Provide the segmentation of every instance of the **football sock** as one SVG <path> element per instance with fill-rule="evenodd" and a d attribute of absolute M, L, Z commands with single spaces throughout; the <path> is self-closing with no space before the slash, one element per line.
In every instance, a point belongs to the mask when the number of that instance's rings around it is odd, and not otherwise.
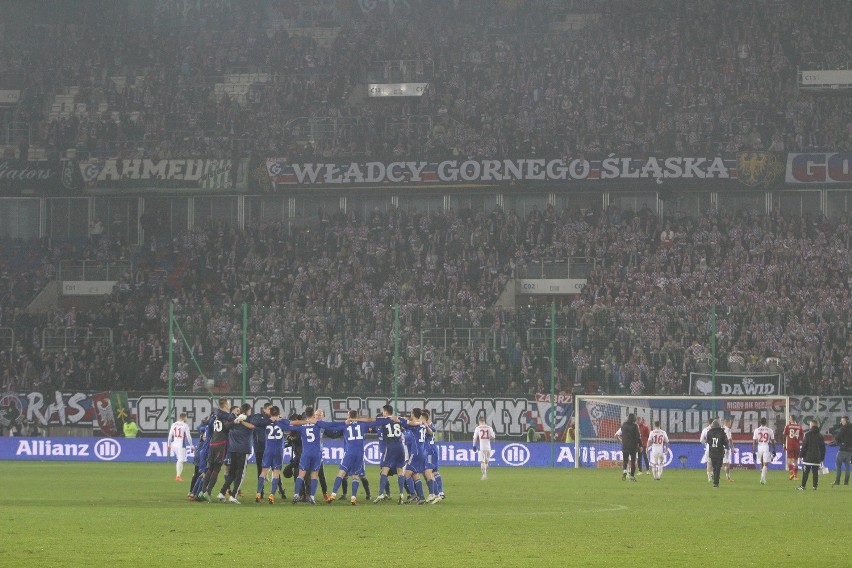
<path fill-rule="evenodd" d="M 414 481 L 414 487 L 416 494 L 418 498 L 423 499 L 424 497 L 422 480 L 419 480 L 419 479 Z"/>
<path fill-rule="evenodd" d="M 280 480 L 280 478 L 278 477 L 273 477 L 270 495 L 274 496 L 275 492 L 277 491 Z"/>
<path fill-rule="evenodd" d="M 342 490 L 342 494 L 345 495 L 347 494 L 348 486 L 348 482 L 346 477 L 344 477 L 341 484 Z"/>
<path fill-rule="evenodd" d="M 388 477 L 385 473 L 380 475 L 380 480 L 379 493 L 385 494 L 389 494 L 390 490 Z"/>
<path fill-rule="evenodd" d="M 184 463 L 180 461 L 176 462 L 176 469 L 177 475 L 178 477 L 182 476 L 183 467 Z"/>
<path fill-rule="evenodd" d="M 304 486 L 304 478 L 300 477 L 297 477 L 295 482 L 294 491 L 294 495 L 300 495 Z"/>
<path fill-rule="evenodd" d="M 435 475 L 435 487 L 438 494 L 442 494 L 443 492 L 443 484 L 441 475 L 437 472 Z"/>
<path fill-rule="evenodd" d="M 322 464 L 321 463 L 318 473 L 318 482 L 321 488 L 324 495 L 327 494 L 328 488 L 326 481 Z"/>
<path fill-rule="evenodd" d="M 310 496 L 314 496 L 315 495 L 319 480 L 317 479 L 312 478 L 311 480 L 310 489 Z"/>
<path fill-rule="evenodd" d="M 337 494 L 338 490 L 339 490 L 341 485 L 344 478 L 337 476 L 333 484 L 332 492 L 333 494 Z"/>
<path fill-rule="evenodd" d="M 761 469 L 761 481 L 766 481 L 766 477 L 767 467 L 765 466 L 764 465 Z"/>
<path fill-rule="evenodd" d="M 365 475 L 364 477 L 361 477 L 359 481 L 360 481 L 364 488 L 365 493 L 368 495 L 370 494 L 369 484 L 368 480 Z M 353 491 L 352 495 L 354 496 L 354 490 L 355 492 L 354 488 Z M 354 484 L 355 480 L 353 480 Z"/>
<path fill-rule="evenodd" d="M 402 495 L 404 491 L 405 478 L 404 475 L 399 475 L 397 476 L 398 482 L 399 494 Z"/>
<path fill-rule="evenodd" d="M 258 480 L 257 489 L 256 493 L 261 494 L 259 493 L 263 493 L 265 481 L 265 476 L 261 475 L 262 476 L 258 476 Z M 273 488 L 272 493 L 273 495 L 275 491 Z"/>
<path fill-rule="evenodd" d="M 430 479 L 427 479 L 427 486 L 430 494 L 434 495 L 435 494 L 436 494 L 435 486 L 435 482 L 434 478 Z"/>
<path fill-rule="evenodd" d="M 219 471 L 220 471 L 219 467 L 215 467 L 209 472 L 209 478 L 207 482 L 204 486 L 204 492 L 208 493 L 212 492 L 218 479 Z"/>
<path fill-rule="evenodd" d="M 357 494 L 359 486 L 359 482 L 358 478 L 354 478 L 351 485 L 351 495 L 354 499 L 357 495 Z"/>
<path fill-rule="evenodd" d="M 414 494 L 415 492 L 415 486 L 414 488 L 415 483 L 413 477 L 406 477 L 405 480 L 405 487 L 408 494 Z"/>

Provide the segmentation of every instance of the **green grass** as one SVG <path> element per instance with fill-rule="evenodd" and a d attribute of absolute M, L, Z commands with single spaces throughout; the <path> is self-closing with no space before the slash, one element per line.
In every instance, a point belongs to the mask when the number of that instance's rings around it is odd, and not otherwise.
<path fill-rule="evenodd" d="M 521 566 L 848 566 L 850 553 L 844 544 L 852 492 L 849 487 L 830 488 L 831 479 L 823 479 L 819 491 L 798 492 L 782 471 L 772 471 L 767 486 L 758 485 L 758 471 L 735 470 L 735 482 L 711 490 L 702 470 L 667 470 L 659 483 L 643 475 L 637 483 L 621 482 L 618 470 L 588 470 L 491 468 L 488 482 L 481 482 L 478 468 L 448 468 L 443 472 L 447 500 L 433 506 L 398 506 L 394 503 L 351 505 L 256 505 L 250 497 L 243 506 L 186 502 L 187 482 L 176 484 L 171 464 L 18 462 L 2 461 L 0 465 L 0 556 L 3 566 L 197 566 L 223 563 L 255 567 L 288 564 L 291 558 L 306 566 L 380 566 L 419 563 L 434 567 Z M 371 489 L 377 486 L 377 469 L 370 468 Z"/>

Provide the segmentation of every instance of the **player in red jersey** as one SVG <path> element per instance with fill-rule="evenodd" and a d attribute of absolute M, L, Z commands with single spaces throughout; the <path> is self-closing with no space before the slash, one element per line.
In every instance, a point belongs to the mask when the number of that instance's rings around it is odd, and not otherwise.
<path fill-rule="evenodd" d="M 652 472 L 648 453 L 649 451 L 648 442 L 651 431 L 651 429 L 645 421 L 643 417 L 637 417 L 637 425 L 639 428 L 642 447 L 639 451 L 638 464 L 638 475 L 642 475 L 642 468 L 643 458 L 645 463 L 646 473 L 650 474 Z"/>
<path fill-rule="evenodd" d="M 783 433 L 784 439 L 784 446 L 786 453 L 787 466 L 790 473 L 789 479 L 792 480 L 798 479 L 798 462 L 800 455 L 800 445 L 804 434 L 802 426 L 797 422 L 796 417 L 791 415 L 790 422 L 786 425 Z"/>

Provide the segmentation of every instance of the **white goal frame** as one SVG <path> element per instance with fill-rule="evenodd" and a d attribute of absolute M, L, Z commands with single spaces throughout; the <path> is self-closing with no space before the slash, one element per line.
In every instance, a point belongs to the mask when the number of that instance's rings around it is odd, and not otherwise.
<path fill-rule="evenodd" d="M 581 468 L 581 443 L 598 441 L 616 444 L 614 436 L 584 436 L 581 420 L 587 420 L 583 412 L 588 406 L 589 401 L 622 406 L 628 411 L 621 416 L 614 418 L 619 427 L 624 420 L 628 412 L 635 412 L 637 416 L 643 416 L 649 426 L 653 427 L 654 411 L 666 411 L 670 410 L 697 413 L 692 419 L 704 424 L 713 413 L 721 419 L 741 410 L 729 408 L 730 404 L 779 402 L 783 404 L 784 423 L 789 423 L 790 413 L 790 397 L 782 395 L 774 396 L 658 396 L 574 395 L 573 417 L 575 430 L 574 442 L 575 468 Z M 708 404 L 715 401 L 719 410 L 707 409 Z M 679 403 L 667 408 L 663 402 L 667 400 Z M 759 412 L 759 410 L 743 408 L 742 412 Z M 664 422 L 663 429 L 669 431 L 668 424 Z M 698 437 L 696 433 L 694 442 L 698 444 Z M 694 402 L 694 407 L 690 408 L 689 402 Z M 766 408 L 766 414 L 770 413 L 772 409 Z M 662 403 L 654 406 L 654 402 Z M 780 413 L 776 410 L 775 417 Z"/>

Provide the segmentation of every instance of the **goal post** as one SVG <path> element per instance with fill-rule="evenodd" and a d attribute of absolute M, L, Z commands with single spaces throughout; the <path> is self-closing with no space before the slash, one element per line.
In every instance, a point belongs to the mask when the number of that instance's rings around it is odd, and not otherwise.
<path fill-rule="evenodd" d="M 574 444 L 575 468 L 614 466 L 621 458 L 621 446 L 615 437 L 616 432 L 631 413 L 643 418 L 653 430 L 654 421 L 660 420 L 662 430 L 666 431 L 672 444 L 679 443 L 697 444 L 700 433 L 711 418 L 732 419 L 731 429 L 735 444 L 748 442 L 750 448 L 753 431 L 759 424 L 761 418 L 766 418 L 768 426 L 776 430 L 776 438 L 780 444 L 780 435 L 790 416 L 790 399 L 785 396 L 739 396 L 735 397 L 685 396 L 610 396 L 576 395 L 574 409 L 575 437 Z"/>

